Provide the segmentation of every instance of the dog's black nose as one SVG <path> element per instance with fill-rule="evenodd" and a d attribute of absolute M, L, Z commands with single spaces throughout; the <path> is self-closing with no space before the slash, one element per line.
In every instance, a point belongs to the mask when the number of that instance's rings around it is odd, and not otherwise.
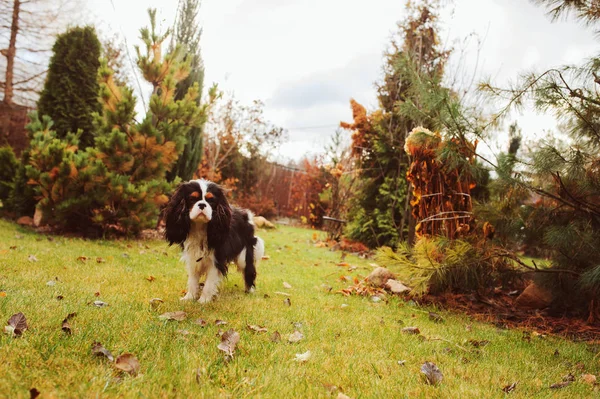
<path fill-rule="evenodd" d="M 198 207 L 201 209 L 199 210 L 203 210 L 206 206 L 206 204 L 202 203 L 198 203 Z"/>

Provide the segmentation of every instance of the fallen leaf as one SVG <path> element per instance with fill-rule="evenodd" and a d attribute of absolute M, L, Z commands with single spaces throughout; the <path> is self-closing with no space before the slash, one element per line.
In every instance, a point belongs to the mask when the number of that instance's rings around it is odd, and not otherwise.
<path fill-rule="evenodd" d="M 223 320 L 218 319 L 216 320 L 215 321 L 215 325 L 219 326 L 222 325 L 226 325 L 227 323 L 227 322 Z"/>
<path fill-rule="evenodd" d="M 146 277 L 146 280 L 150 281 L 148 282 L 153 282 L 156 278 L 154 276 L 150 275 L 149 277 Z"/>
<path fill-rule="evenodd" d="M 114 361 L 114 358 L 110 351 L 109 351 L 105 348 L 104 348 L 102 344 L 98 342 L 94 342 L 91 349 L 93 354 L 97 356 L 105 356 L 110 362 Z"/>
<path fill-rule="evenodd" d="M 400 360 L 396 363 L 398 363 L 398 365 L 403 366 L 406 364 L 406 360 Z"/>
<path fill-rule="evenodd" d="M 4 250 L 0 250 L 0 254 L 2 255 L 10 253 L 9 252 L 9 250 L 3 249 Z"/>
<path fill-rule="evenodd" d="M 300 322 L 293 322 L 291 323 L 295 328 L 297 330 L 301 330 L 303 328 L 303 324 Z"/>
<path fill-rule="evenodd" d="M 28 261 L 31 262 L 37 262 L 38 260 L 36 256 L 34 255 L 29 255 L 28 257 Z"/>
<path fill-rule="evenodd" d="M 130 375 L 134 376 L 138 374 L 140 367 L 139 361 L 134 355 L 129 353 L 126 353 L 119 356 L 116 360 L 114 366 L 116 368 L 130 374 Z"/>
<path fill-rule="evenodd" d="M 264 260 L 269 260 L 270 258 L 270 256 L 263 255 L 261 259 Z"/>
<path fill-rule="evenodd" d="M 285 282 L 283 282 L 283 287 L 287 289 L 291 289 L 292 287 L 289 283 Z"/>
<path fill-rule="evenodd" d="M 553 354 L 554 357 L 559 357 L 560 355 L 560 353 L 558 349 L 557 348 Z"/>
<path fill-rule="evenodd" d="M 58 300 L 60 300 L 64 299 L 64 296 L 63 295 L 59 295 L 55 298 Z"/>
<path fill-rule="evenodd" d="M 83 263 L 84 263 L 89 259 L 85 256 L 79 256 L 77 259 L 77 261 L 79 261 Z"/>
<path fill-rule="evenodd" d="M 247 325 L 247 328 L 251 331 L 255 332 L 256 333 L 263 333 L 268 331 L 267 328 L 256 325 Z"/>
<path fill-rule="evenodd" d="M 49 286 L 54 286 L 56 285 L 56 281 L 55 280 L 51 280 L 47 282 L 46 285 Z"/>
<path fill-rule="evenodd" d="M 408 334 L 412 334 L 416 335 L 420 334 L 420 331 L 418 327 L 406 327 L 401 329 L 402 332 Z"/>
<path fill-rule="evenodd" d="M 339 392 L 336 398 L 337 399 L 351 399 L 350 397 L 340 392 Z"/>
<path fill-rule="evenodd" d="M 70 336 L 72 334 L 72 330 L 70 325 L 68 321 L 77 315 L 77 313 L 69 313 L 66 318 L 63 320 L 61 330 Z"/>
<path fill-rule="evenodd" d="M 281 292 L 274 292 L 274 294 L 286 296 L 290 296 L 290 294 L 289 293 Z"/>
<path fill-rule="evenodd" d="M 204 327 L 208 324 L 206 320 L 200 318 L 196 320 L 195 319 L 194 324 L 200 325 L 198 326 Z"/>
<path fill-rule="evenodd" d="M 100 292 L 96 292 L 95 291 L 94 296 L 99 297 L 100 296 Z"/>
<path fill-rule="evenodd" d="M 103 263 L 106 261 L 101 257 L 97 257 L 96 260 L 97 263 Z"/>
<path fill-rule="evenodd" d="M 277 331 L 276 331 L 271 335 L 270 340 L 273 342 L 280 342 L 281 340 L 281 336 L 279 332 Z"/>
<path fill-rule="evenodd" d="M 311 356 L 311 354 L 310 350 L 309 350 L 304 353 L 300 354 L 296 354 L 295 357 L 294 361 L 296 361 L 302 363 L 307 362 Z"/>
<path fill-rule="evenodd" d="M 287 306 L 291 306 L 291 302 L 290 298 L 286 298 L 284 301 L 284 302 Z"/>
<path fill-rule="evenodd" d="M 345 304 L 341 304 L 340 307 L 343 308 L 349 307 L 349 305 L 344 303 Z"/>
<path fill-rule="evenodd" d="M 181 330 L 177 330 L 177 334 L 178 333 L 184 336 L 191 335 L 193 335 L 193 333 L 189 332 L 190 331 L 183 329 L 179 329 Z"/>
<path fill-rule="evenodd" d="M 14 314 L 8 319 L 8 324 L 5 328 L 5 332 L 13 334 L 15 336 L 21 336 L 28 328 L 28 326 L 26 318 L 22 312 Z M 8 326 L 8 330 L 7 329 Z"/>
<path fill-rule="evenodd" d="M 502 391 L 506 393 L 510 393 L 514 391 L 515 390 L 518 383 L 519 382 L 513 382 L 512 384 L 504 386 L 502 389 Z"/>
<path fill-rule="evenodd" d="M 6 297 L 7 295 L 7 293 L 3 291 L 0 291 L 0 297 Z"/>
<path fill-rule="evenodd" d="M 597 378 L 595 375 L 591 374 L 583 374 L 581 378 L 584 383 L 592 385 L 596 384 Z"/>
<path fill-rule="evenodd" d="M 296 330 L 294 333 L 290 334 L 288 338 L 288 342 L 292 343 L 296 343 L 303 339 L 304 337 L 304 335 L 300 332 Z"/>
<path fill-rule="evenodd" d="M 98 300 L 97 300 L 92 303 L 92 304 L 97 307 L 105 307 L 109 306 L 109 304 L 105 302 Z"/>
<path fill-rule="evenodd" d="M 568 386 L 573 382 L 571 381 L 562 381 L 564 382 L 557 383 L 550 385 L 550 389 L 559 389 L 564 388 Z"/>
<path fill-rule="evenodd" d="M 161 298 L 153 298 L 149 301 L 150 305 L 154 308 L 158 308 L 157 307 L 164 302 Z"/>
<path fill-rule="evenodd" d="M 436 323 L 440 323 L 444 322 L 444 321 L 443 317 L 438 314 L 434 312 L 429 312 L 429 320 L 433 321 Z"/>
<path fill-rule="evenodd" d="M 185 320 L 187 315 L 186 312 L 182 311 L 176 311 L 174 312 L 167 312 L 162 314 L 157 317 L 162 320 L 172 320 L 181 321 Z"/>
<path fill-rule="evenodd" d="M 231 329 L 221 335 L 221 342 L 218 346 L 218 349 L 224 352 L 228 357 L 232 358 L 235 350 L 235 348 L 240 339 L 240 335 L 235 330 Z"/>
<path fill-rule="evenodd" d="M 30 394 L 30 399 L 35 399 L 40 395 L 40 391 L 35 388 L 32 388 L 29 390 Z"/>
<path fill-rule="evenodd" d="M 575 376 L 571 373 L 569 373 L 569 374 L 562 377 L 562 379 L 564 382 L 569 381 L 567 382 L 571 382 L 575 381 Z"/>
<path fill-rule="evenodd" d="M 420 371 L 425 375 L 427 383 L 434 386 L 438 384 L 442 381 L 443 375 L 439 368 L 435 364 L 431 362 L 425 362 L 421 367 Z"/>
<path fill-rule="evenodd" d="M 10 250 L 16 250 L 17 248 L 17 246 L 10 246 L 10 248 L 9 246 Z"/>
<path fill-rule="evenodd" d="M 336 264 L 338 265 L 337 266 L 345 267 L 350 266 L 350 264 L 346 262 L 340 262 Z"/>

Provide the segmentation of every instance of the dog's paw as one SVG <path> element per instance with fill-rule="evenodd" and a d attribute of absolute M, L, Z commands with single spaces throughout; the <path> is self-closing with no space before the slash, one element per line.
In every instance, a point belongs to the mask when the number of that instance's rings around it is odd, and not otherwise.
<path fill-rule="evenodd" d="M 256 286 L 253 286 L 249 288 L 244 291 L 248 294 L 254 294 L 256 290 L 255 287 Z"/>
<path fill-rule="evenodd" d="M 190 301 L 195 300 L 194 295 L 188 292 L 184 297 L 180 298 L 180 301 Z"/>
<path fill-rule="evenodd" d="M 203 304 L 210 303 L 212 301 L 212 297 L 206 296 L 202 296 L 198 299 L 198 303 Z"/>

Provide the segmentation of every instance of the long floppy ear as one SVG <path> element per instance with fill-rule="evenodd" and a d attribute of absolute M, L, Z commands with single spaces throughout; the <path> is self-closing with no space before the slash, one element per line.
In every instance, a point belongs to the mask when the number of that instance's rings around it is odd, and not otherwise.
<path fill-rule="evenodd" d="M 209 246 L 214 248 L 225 241 L 228 237 L 231 225 L 232 211 L 230 206 L 225 196 L 224 190 L 219 186 L 217 186 L 217 192 L 215 196 L 216 204 L 213 210 L 212 218 L 208 225 L 207 237 Z"/>
<path fill-rule="evenodd" d="M 170 246 L 175 243 L 179 244 L 183 244 L 187 238 L 190 230 L 191 222 L 185 196 L 184 184 L 180 184 L 171 197 L 164 211 L 164 216 L 166 227 L 164 235 Z"/>

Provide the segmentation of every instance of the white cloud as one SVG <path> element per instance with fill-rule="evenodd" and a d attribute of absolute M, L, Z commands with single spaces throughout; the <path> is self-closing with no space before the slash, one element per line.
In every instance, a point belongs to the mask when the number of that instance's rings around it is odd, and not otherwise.
<path fill-rule="evenodd" d="M 345 0 L 203 0 L 200 14 L 203 25 L 202 50 L 205 62 L 207 84 L 218 82 L 222 89 L 235 92 L 235 96 L 246 103 L 259 98 L 266 102 L 266 116 L 275 123 L 290 130 L 290 142 L 280 148 L 280 153 L 297 158 L 305 151 L 320 151 L 341 120 L 350 121 L 351 115 L 348 101 L 351 96 L 368 107 L 376 107 L 376 95 L 373 83 L 379 75 L 383 52 L 398 21 L 404 17 L 404 2 L 397 0 L 373 0 L 369 2 Z M 484 41 L 478 54 L 476 40 L 471 40 L 461 64 L 462 83 L 467 84 L 475 73 L 475 83 L 484 77 L 490 77 L 501 86 L 527 68 L 542 70 L 565 63 L 573 63 L 597 53 L 600 47 L 592 30 L 571 21 L 551 22 L 542 8 L 523 0 L 456 0 L 453 8 L 446 8 L 440 17 L 443 30 L 442 38 L 448 47 L 461 48 L 460 40 L 473 32 Z M 96 17 L 113 30 L 122 29 L 131 45 L 139 43 L 137 30 L 148 23 L 146 8 L 157 7 L 163 28 L 171 25 L 177 8 L 177 0 L 130 0 L 126 2 L 115 1 L 116 12 L 103 0 L 87 0 Z M 522 116 L 514 115 L 520 120 L 525 132 L 538 133 L 553 126 L 553 118 L 527 112 Z M 310 130 L 289 129 L 309 126 L 328 126 Z M 456 59 L 449 68 L 456 68 L 458 63 Z"/>

